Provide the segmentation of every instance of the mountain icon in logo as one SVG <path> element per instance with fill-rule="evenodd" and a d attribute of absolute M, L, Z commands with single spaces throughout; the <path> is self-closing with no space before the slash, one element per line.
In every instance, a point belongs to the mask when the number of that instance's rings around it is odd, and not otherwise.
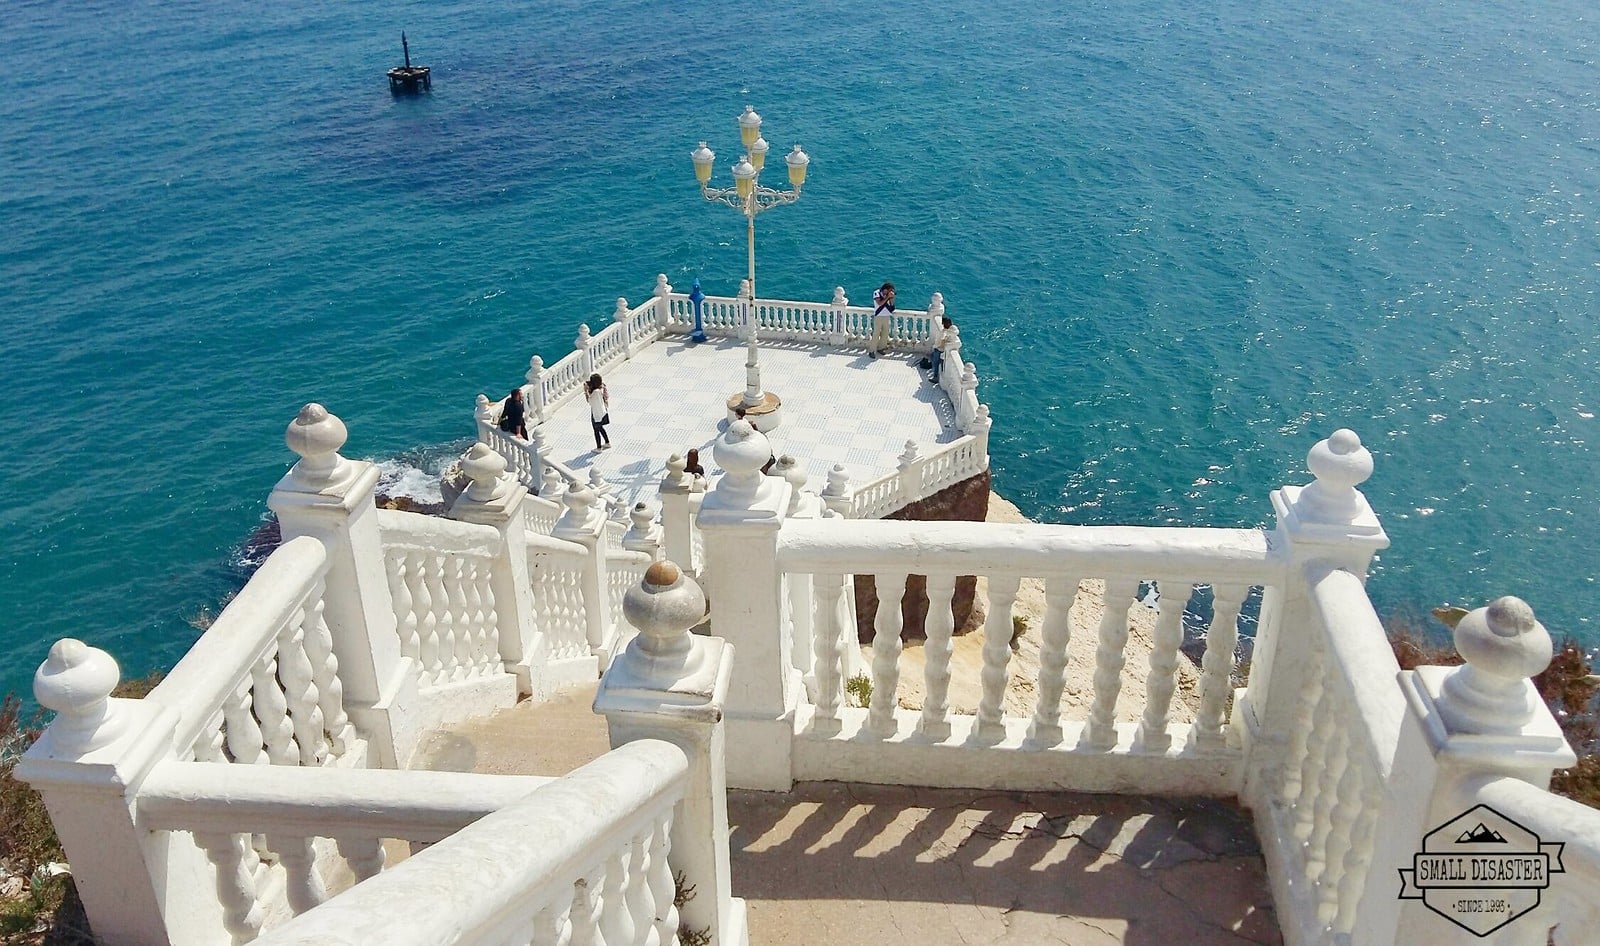
<path fill-rule="evenodd" d="M 1456 843 L 1507 843 L 1504 837 L 1497 832 L 1489 828 L 1480 821 L 1471 831 L 1465 832 L 1459 836 Z"/>

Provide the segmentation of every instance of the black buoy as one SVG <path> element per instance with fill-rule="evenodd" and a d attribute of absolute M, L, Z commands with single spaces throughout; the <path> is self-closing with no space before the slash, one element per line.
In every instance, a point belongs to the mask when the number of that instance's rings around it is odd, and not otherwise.
<path fill-rule="evenodd" d="M 392 94 L 415 94 L 421 91 L 431 90 L 431 69 L 427 66 L 412 66 L 409 54 L 409 44 L 405 33 L 402 32 L 402 41 L 404 60 L 403 66 L 390 69 L 387 73 Z"/>

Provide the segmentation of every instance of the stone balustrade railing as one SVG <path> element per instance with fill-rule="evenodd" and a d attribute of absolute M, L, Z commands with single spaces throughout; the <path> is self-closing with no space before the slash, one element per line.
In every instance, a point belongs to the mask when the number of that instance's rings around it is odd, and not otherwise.
<path fill-rule="evenodd" d="M 364 765 L 366 746 L 352 728 L 343 708 L 343 688 L 322 602 L 327 557 L 320 542 L 299 537 L 276 549 L 259 570 L 260 579 L 243 589 L 153 692 L 153 699 L 179 712 L 174 739 L 175 759 L 318 766 L 338 763 Z"/>
<path fill-rule="evenodd" d="M 784 576 L 810 575 L 814 592 L 813 641 L 816 700 L 798 709 L 796 779 L 854 778 L 880 782 L 1020 788 L 1069 785 L 1080 790 L 1186 791 L 1227 795 L 1237 789 L 1239 755 L 1224 739 L 1226 703 L 1232 692 L 1239 606 L 1254 590 L 1283 584 L 1283 559 L 1271 551 L 1265 533 L 1253 530 L 1137 528 L 816 519 L 786 523 L 777 540 L 778 567 Z M 988 612 L 983 628 L 982 697 L 973 716 L 952 714 L 948 702 L 954 588 L 961 574 L 988 577 Z M 1028 717 L 1008 717 L 1003 711 L 1012 658 L 1013 604 L 1022 577 L 1044 579 L 1046 601 L 1033 713 Z M 841 625 L 839 602 L 851 575 L 873 575 L 878 598 L 871 669 L 871 707 L 864 710 L 843 706 L 843 673 L 857 628 Z M 1160 591 L 1155 647 L 1145 677 L 1149 697 L 1138 725 L 1115 723 L 1132 609 L 1146 608 L 1138 594 L 1146 581 Z M 928 601 L 922 711 L 899 710 L 902 598 L 908 575 L 925 576 Z M 1173 724 L 1170 707 L 1186 609 L 1194 620 L 1207 596 L 1211 613 L 1197 722 Z M 1069 639 L 1087 632 L 1096 637 L 1092 703 L 1085 720 L 1062 722 L 1061 707 Z M 1095 628 L 1074 627 L 1072 608 L 1084 578 L 1105 580 L 1105 607 Z"/>
<path fill-rule="evenodd" d="M 581 674 L 593 679 L 597 674 L 587 638 L 586 612 L 589 605 L 584 598 L 584 572 L 588 558 L 582 545 L 545 536 L 529 535 L 527 539 L 528 570 L 532 586 L 538 626 L 543 635 L 548 658 L 552 665 L 580 662 L 582 667 L 562 674 L 563 678 Z"/>
<path fill-rule="evenodd" d="M 500 656 L 500 631 L 491 575 L 501 554 L 502 535 L 494 528 L 395 510 L 378 510 L 378 521 L 392 602 L 403 655 L 417 663 L 419 685 L 425 688 L 507 675 Z"/>
<path fill-rule="evenodd" d="M 689 781 L 687 757 L 681 747 L 646 739 L 626 745 L 455 832 L 391 870 L 375 875 L 338 897 L 311 909 L 255 940 L 261 946 L 384 944 L 426 946 L 445 942 L 465 944 L 615 944 L 676 942 L 679 920 L 674 898 L 671 832 L 674 808 L 684 800 Z"/>

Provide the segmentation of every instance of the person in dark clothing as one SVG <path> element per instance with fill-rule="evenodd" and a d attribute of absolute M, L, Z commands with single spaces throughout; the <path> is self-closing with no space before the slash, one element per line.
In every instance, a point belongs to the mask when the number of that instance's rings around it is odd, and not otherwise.
<path fill-rule="evenodd" d="M 505 400 L 499 423 L 499 429 L 505 432 L 513 434 L 524 439 L 528 438 L 525 422 L 525 410 L 522 391 L 519 387 L 513 389 Z"/>

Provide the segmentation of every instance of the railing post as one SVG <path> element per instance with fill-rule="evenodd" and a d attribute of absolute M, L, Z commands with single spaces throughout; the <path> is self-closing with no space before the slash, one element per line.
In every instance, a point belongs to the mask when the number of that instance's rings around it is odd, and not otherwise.
<path fill-rule="evenodd" d="M 735 671 L 728 698 L 729 783 L 740 788 L 787 791 L 792 785 L 792 737 L 801 680 L 790 660 L 790 628 L 783 619 L 783 580 L 777 564 L 777 539 L 788 505 L 790 486 L 783 478 L 762 475 L 760 469 L 772 455 L 768 439 L 742 419 L 731 424 L 715 442 L 712 455 L 725 474 L 703 501 L 697 523 L 704 535 L 705 569 L 716 590 L 712 603 L 712 628 L 736 647 Z"/>
<path fill-rule="evenodd" d="M 585 562 L 581 585 L 584 608 L 585 632 L 591 653 L 598 658 L 602 668 L 609 664 L 612 640 L 609 619 L 607 572 L 603 535 L 606 519 L 599 497 L 588 487 L 573 485 L 561 497 L 567 508 L 553 529 L 553 537 L 577 543 L 585 549 Z"/>
<path fill-rule="evenodd" d="M 975 437 L 975 456 L 980 470 L 987 470 L 990 464 L 988 448 L 992 422 L 988 405 L 979 403 L 974 423 L 970 432 Z"/>
<path fill-rule="evenodd" d="M 629 510 L 630 527 L 623 537 L 622 546 L 625 550 L 643 552 L 658 560 L 661 558 L 663 533 L 656 521 L 657 508 L 641 500 Z"/>
<path fill-rule="evenodd" d="M 208 891 L 194 889 L 195 880 L 210 872 L 203 854 L 174 835 L 147 830 L 136 822 L 136 796 L 154 767 L 171 757 L 178 713 L 153 700 L 109 699 L 120 675 L 116 664 L 108 654 L 72 638 L 55 643 L 34 678 L 34 694 L 40 705 L 59 714 L 15 768 L 16 775 L 40 793 L 72 867 L 75 883 L 97 940 L 114 943 L 200 942 L 222 930 L 222 912 Z M 188 878 L 188 889 L 179 892 L 168 883 L 174 877 Z"/>
<path fill-rule="evenodd" d="M 833 322 L 833 330 L 830 337 L 830 344 L 836 347 L 842 347 L 847 341 L 847 329 L 846 325 L 848 300 L 843 287 L 839 286 L 835 288 L 831 306 Z"/>
<path fill-rule="evenodd" d="M 325 618 L 332 636 L 348 714 L 376 752 L 382 768 L 404 766 L 417 738 L 408 708 L 416 696 L 417 674 L 413 661 L 401 654 L 374 498 L 379 472 L 371 462 L 347 460 L 338 453 L 348 437 L 344 423 L 318 403 L 307 404 L 287 427 L 286 444 L 302 458 L 277 484 L 268 499 L 269 508 L 277 515 L 284 542 L 306 534 L 320 540 L 328 552 L 328 567 L 324 597 Z"/>
<path fill-rule="evenodd" d="M 628 304 L 625 297 L 619 297 L 616 304 L 616 308 L 613 314 L 614 323 L 620 326 L 618 330 L 622 337 L 622 347 L 625 359 L 631 359 L 633 337 Z"/>
<path fill-rule="evenodd" d="M 657 274 L 656 283 L 652 293 L 655 299 L 655 315 L 660 334 L 664 335 L 668 329 L 671 320 L 670 299 L 673 290 L 665 274 Z"/>
<path fill-rule="evenodd" d="M 692 542 L 692 524 L 690 502 L 694 484 L 693 477 L 686 472 L 687 462 L 683 456 L 674 453 L 667 461 L 667 471 L 659 485 L 659 496 L 662 507 L 661 516 L 665 558 L 680 564 L 687 570 L 693 571 Z"/>
<path fill-rule="evenodd" d="M 490 442 L 491 432 L 496 427 L 491 419 L 492 411 L 492 403 L 486 394 L 481 393 L 476 397 L 474 415 L 477 431 L 477 438 L 479 442 L 486 443 Z"/>
<path fill-rule="evenodd" d="M 970 429 L 976 418 L 978 402 L 976 392 L 978 380 L 974 363 L 967 362 L 963 368 L 960 380 L 960 394 L 956 404 L 957 426 L 965 433 L 971 433 Z"/>
<path fill-rule="evenodd" d="M 924 338 L 918 340 L 918 349 L 927 352 L 935 352 L 935 343 L 942 330 L 942 320 L 946 311 L 942 293 L 937 291 L 932 294 L 927 311 L 927 332 Z"/>
<path fill-rule="evenodd" d="M 918 499 L 922 484 L 922 473 L 926 460 L 921 456 L 916 441 L 908 439 L 905 443 L 905 448 L 902 454 L 898 457 L 897 468 L 900 480 L 901 505 L 908 505 Z"/>
<path fill-rule="evenodd" d="M 682 747 L 690 762 L 687 791 L 673 819 L 669 861 L 698 892 L 682 907 L 683 926 L 708 931 L 715 946 L 743 946 L 748 940 L 744 902 L 731 896 L 725 739 L 722 721 L 734 668 L 734 648 L 720 638 L 692 635 L 688 630 L 703 619 L 707 602 L 698 585 L 671 562 L 662 560 L 649 567 L 641 583 L 627 591 L 623 605 L 624 616 L 638 631 L 603 676 L 593 707 L 606 718 L 613 749 L 639 739 L 660 739 Z"/>
<path fill-rule="evenodd" d="M 475 444 L 461 463 L 472 482 L 447 512 L 450 519 L 492 526 L 501 533 L 502 543 L 491 573 L 500 656 L 504 670 L 516 676 L 519 693 L 540 698 L 546 695 L 542 678 L 547 659 L 544 640 L 537 626 L 527 559 L 527 549 L 522 505 L 528 489 L 508 472 L 503 458 L 483 444 Z"/>
<path fill-rule="evenodd" d="M 852 512 L 853 496 L 849 483 L 848 469 L 841 464 L 835 464 L 827 473 L 827 483 L 821 496 L 823 502 L 830 511 L 840 517 L 849 518 Z"/>
<path fill-rule="evenodd" d="M 935 357 L 942 357 L 944 361 L 940 368 L 940 387 L 943 388 L 953 405 L 958 406 L 964 366 L 961 354 L 962 344 L 959 326 L 952 325 L 943 354 Z M 957 365 L 955 371 L 948 370 L 951 364 Z"/>
<path fill-rule="evenodd" d="M 1454 646 L 1466 662 L 1458 667 L 1423 666 L 1400 674 L 1409 712 L 1403 723 L 1394 769 L 1374 835 L 1369 874 L 1356 923 L 1357 942 L 1475 943 L 1487 932 L 1462 928 L 1496 922 L 1481 913 L 1445 918 L 1465 891 L 1433 885 L 1414 872 L 1416 854 L 1427 853 L 1465 858 L 1452 850 L 1462 831 L 1474 829 L 1480 821 L 1514 843 L 1500 813 L 1491 808 L 1479 808 L 1464 783 L 1483 775 L 1507 775 L 1546 789 L 1553 770 L 1574 765 L 1576 757 L 1530 678 L 1546 669 L 1554 653 L 1551 638 L 1525 601 L 1503 597 L 1462 617 L 1454 630 Z M 1545 941 L 1546 917 L 1537 911 L 1510 922 L 1527 928 L 1528 941 Z M 1465 892 L 1471 897 L 1527 894 L 1528 890 L 1496 890 L 1487 884 L 1480 892 Z M 1392 893 L 1394 869 L 1400 869 L 1403 885 L 1399 900 Z M 1536 856 L 1538 852 L 1515 846 L 1504 853 Z M 1547 883 L 1560 883 L 1562 876 L 1545 874 Z"/>
<path fill-rule="evenodd" d="M 587 323 L 582 323 L 579 328 L 577 337 L 574 341 L 574 348 L 579 354 L 583 379 L 586 379 L 595 372 L 593 360 L 590 348 L 591 342 L 591 334 Z"/>
<path fill-rule="evenodd" d="M 530 360 L 530 367 L 525 376 L 528 388 L 525 392 L 525 399 L 532 414 L 536 425 L 545 422 L 546 398 L 544 380 L 544 364 L 541 356 L 535 354 Z"/>

